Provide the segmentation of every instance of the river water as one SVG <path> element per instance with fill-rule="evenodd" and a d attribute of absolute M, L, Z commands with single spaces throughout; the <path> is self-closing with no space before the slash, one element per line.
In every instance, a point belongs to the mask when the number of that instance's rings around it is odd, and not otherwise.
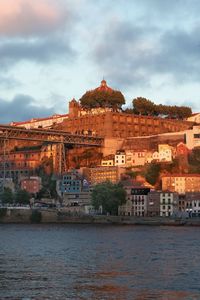
<path fill-rule="evenodd" d="M 129 299 L 141 300 L 146 299 L 181 299 L 200 299 L 200 227 L 166 227 L 81 225 L 40 225 L 0 225 L 0 299 L 18 300 L 49 299 L 110 299 L 118 299 L 122 300 Z"/>

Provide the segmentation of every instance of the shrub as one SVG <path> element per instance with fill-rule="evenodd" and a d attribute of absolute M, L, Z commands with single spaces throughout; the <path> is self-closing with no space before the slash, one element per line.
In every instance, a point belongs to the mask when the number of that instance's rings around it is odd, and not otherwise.
<path fill-rule="evenodd" d="M 36 210 L 32 210 L 32 215 L 31 213 L 30 219 L 31 223 L 40 223 L 42 219 L 42 215 L 40 211 Z"/>
<path fill-rule="evenodd" d="M 0 219 L 6 216 L 7 210 L 7 208 L 0 208 Z"/>

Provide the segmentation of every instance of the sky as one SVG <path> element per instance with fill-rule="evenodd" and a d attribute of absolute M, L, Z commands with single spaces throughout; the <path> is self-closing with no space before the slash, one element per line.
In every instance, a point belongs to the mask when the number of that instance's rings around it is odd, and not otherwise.
<path fill-rule="evenodd" d="M 200 0 L 90 0 L 0 0 L 0 123 L 27 120 L 31 118 L 50 116 L 55 113 L 64 114 L 68 112 L 68 102 L 73 98 L 79 100 L 86 91 L 96 88 L 104 77 L 109 86 L 122 92 L 126 100 L 126 106 L 130 107 L 133 99 L 140 96 L 147 98 L 158 104 L 191 106 L 194 112 L 199 112 L 200 86 L 200 20 L 199 16 L 200 6 Z"/>

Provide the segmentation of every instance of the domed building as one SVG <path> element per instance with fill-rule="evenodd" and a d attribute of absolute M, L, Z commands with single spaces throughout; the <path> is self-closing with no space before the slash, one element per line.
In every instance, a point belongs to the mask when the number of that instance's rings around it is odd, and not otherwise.
<path fill-rule="evenodd" d="M 95 89 L 93 90 L 96 91 L 101 91 L 112 92 L 113 90 L 113 89 L 107 86 L 107 84 L 106 80 L 103 79 L 101 82 L 101 85 Z"/>
<path fill-rule="evenodd" d="M 120 111 L 123 104 L 125 104 L 125 100 L 124 97 L 120 91 L 115 90 L 108 86 L 106 81 L 103 79 L 101 82 L 100 86 L 92 90 L 87 91 L 80 99 L 78 103 L 74 98 L 69 104 L 69 111 L 70 115 L 77 116 L 88 114 L 98 114 L 103 113 L 106 111 Z"/>

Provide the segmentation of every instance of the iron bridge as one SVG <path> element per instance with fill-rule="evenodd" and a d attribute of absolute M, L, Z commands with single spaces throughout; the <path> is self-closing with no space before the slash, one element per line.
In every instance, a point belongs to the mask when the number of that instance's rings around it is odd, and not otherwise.
<path fill-rule="evenodd" d="M 19 127 L 4 125 L 0 125 L 0 139 L 6 140 L 7 139 L 23 140 L 30 141 L 45 142 L 52 143 L 56 143 L 60 144 L 61 143 L 67 145 L 88 146 L 92 146 L 99 147 L 103 146 L 104 139 L 102 137 L 86 135 L 71 134 L 71 133 L 63 131 L 51 129 L 27 129 Z"/>

